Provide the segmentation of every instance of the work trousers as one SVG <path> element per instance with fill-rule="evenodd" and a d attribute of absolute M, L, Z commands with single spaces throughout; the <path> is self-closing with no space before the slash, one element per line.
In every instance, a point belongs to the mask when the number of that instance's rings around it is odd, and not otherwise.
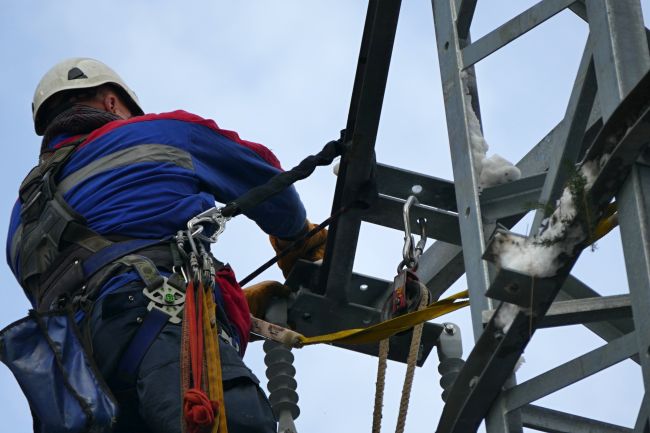
<path fill-rule="evenodd" d="M 181 325 L 167 323 L 145 354 L 132 383 L 125 385 L 123 378 L 118 375 L 118 367 L 120 359 L 147 312 L 148 301 L 142 293 L 142 284 L 131 283 L 96 301 L 91 316 L 90 325 L 93 355 L 101 372 L 118 400 L 119 414 L 114 433 L 180 433 L 182 429 L 182 404 L 180 370 Z M 219 338 L 223 378 L 224 396 L 229 433 L 273 433 L 277 431 L 276 422 L 267 398 L 260 388 L 258 379 L 244 364 L 236 350 L 229 344 Z"/>

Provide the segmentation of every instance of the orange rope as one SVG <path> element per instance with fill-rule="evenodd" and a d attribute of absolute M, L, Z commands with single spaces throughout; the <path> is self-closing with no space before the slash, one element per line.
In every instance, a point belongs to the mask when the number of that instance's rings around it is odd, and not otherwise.
<path fill-rule="evenodd" d="M 203 285 L 199 282 L 198 293 L 198 300 L 195 299 L 195 283 L 189 282 L 186 292 L 185 315 L 184 319 L 187 323 L 189 338 L 190 359 L 192 382 L 192 388 L 185 391 L 183 401 L 184 418 L 185 418 L 188 433 L 201 433 L 213 427 L 215 423 L 215 412 L 218 413 L 219 407 L 216 401 L 210 400 L 202 388 L 202 369 L 204 360 L 203 309 L 204 302 Z"/>

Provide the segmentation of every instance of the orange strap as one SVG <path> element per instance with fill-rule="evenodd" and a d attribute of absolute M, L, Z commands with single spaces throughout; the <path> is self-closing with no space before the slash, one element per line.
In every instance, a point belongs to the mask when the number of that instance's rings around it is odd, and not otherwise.
<path fill-rule="evenodd" d="M 227 433 L 226 416 L 226 410 L 224 402 L 221 361 L 218 339 L 218 332 L 216 316 L 216 305 L 214 299 L 213 287 L 210 287 L 203 297 L 203 307 L 204 311 L 203 322 L 203 328 L 205 339 L 205 353 L 207 376 L 207 386 L 209 398 L 214 401 L 221 402 L 218 406 L 217 422 L 212 427 L 211 433 Z"/>
<path fill-rule="evenodd" d="M 203 353 L 204 349 L 204 320 L 203 316 L 204 304 L 203 285 L 200 283 L 197 291 L 193 281 L 188 284 L 186 292 L 185 315 L 184 319 L 188 329 L 192 387 L 184 392 L 183 409 L 188 433 L 200 433 L 212 428 L 215 424 L 215 411 L 218 417 L 219 406 L 217 402 L 208 398 L 202 387 L 202 370 L 204 359 Z M 194 299 L 198 294 L 198 300 Z"/>

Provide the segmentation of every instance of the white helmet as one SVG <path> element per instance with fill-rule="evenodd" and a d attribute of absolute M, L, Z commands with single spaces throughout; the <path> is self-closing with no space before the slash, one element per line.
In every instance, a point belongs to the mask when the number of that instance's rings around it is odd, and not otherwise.
<path fill-rule="evenodd" d="M 44 116 L 48 100 L 58 93 L 69 90 L 92 88 L 108 83 L 113 84 L 123 91 L 124 100 L 134 115 L 144 115 L 136 95 L 113 70 L 101 62 L 88 58 L 71 58 L 62 61 L 53 67 L 43 76 L 36 89 L 33 100 L 32 108 L 35 130 L 38 135 L 43 135 L 46 127 Z"/>

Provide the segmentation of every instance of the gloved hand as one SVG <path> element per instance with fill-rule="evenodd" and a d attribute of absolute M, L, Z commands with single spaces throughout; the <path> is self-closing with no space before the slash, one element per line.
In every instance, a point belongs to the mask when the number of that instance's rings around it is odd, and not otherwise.
<path fill-rule="evenodd" d="M 328 231 L 323 229 L 306 240 L 303 244 L 291 251 L 285 256 L 278 260 L 278 265 L 286 278 L 289 274 L 297 261 L 301 259 L 312 261 L 322 260 L 324 257 Z M 270 240 L 276 254 L 285 249 L 293 241 L 283 240 L 271 235 Z M 306 221 L 309 231 L 313 229 L 318 225 Z"/>
<path fill-rule="evenodd" d="M 285 297 L 289 295 L 291 291 L 290 288 L 276 281 L 264 281 L 244 288 L 243 291 L 252 315 L 259 318 L 263 318 L 268 307 L 272 297 L 276 296 L 281 297 Z"/>

